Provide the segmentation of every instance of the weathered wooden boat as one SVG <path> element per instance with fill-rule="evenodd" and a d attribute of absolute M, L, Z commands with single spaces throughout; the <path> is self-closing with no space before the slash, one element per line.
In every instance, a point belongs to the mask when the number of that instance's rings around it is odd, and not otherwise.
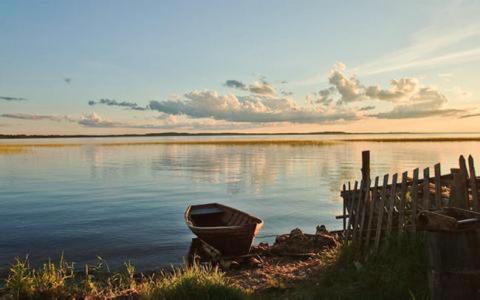
<path fill-rule="evenodd" d="M 263 220 L 231 207 L 216 203 L 209 203 L 211 204 L 193 205 L 188 207 L 185 212 L 185 220 L 187 225 L 195 235 L 196 235 L 202 240 L 218 250 L 225 256 L 243 255 L 248 253 L 255 237 L 263 225 Z"/>

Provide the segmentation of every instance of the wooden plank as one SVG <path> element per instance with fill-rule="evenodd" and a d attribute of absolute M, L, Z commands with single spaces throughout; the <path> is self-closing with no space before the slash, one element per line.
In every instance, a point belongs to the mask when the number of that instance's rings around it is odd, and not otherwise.
<path fill-rule="evenodd" d="M 380 242 L 383 219 L 385 202 L 385 201 L 389 175 L 387 173 L 384 177 L 383 181 L 383 185 L 382 192 L 380 198 L 378 211 L 377 224 L 375 241 L 374 248 L 374 252 L 378 251 L 379 246 Z"/>
<path fill-rule="evenodd" d="M 349 208 L 349 215 L 347 229 L 347 239 L 348 239 L 352 236 L 351 232 L 352 222 L 352 218 L 354 218 L 354 211 L 353 211 L 355 199 L 356 192 L 358 188 L 358 181 L 355 181 L 354 188 L 352 192 L 350 194 L 351 196 Z"/>
<path fill-rule="evenodd" d="M 347 214 L 345 214 L 345 216 L 344 220 L 346 220 L 348 214 L 348 219 L 351 219 L 350 218 L 351 211 L 349 210 L 350 204 L 351 189 L 351 185 L 350 181 L 346 184 L 348 184 L 348 193 L 344 199 L 345 199 L 345 207 L 347 210 Z M 348 240 L 348 232 L 349 228 L 350 220 L 348 220 L 348 222 L 344 232 L 344 242 L 347 242 Z"/>
<path fill-rule="evenodd" d="M 474 161 L 473 157 L 469 154 L 468 161 L 470 176 L 469 175 L 470 180 L 470 187 L 472 195 L 472 202 L 473 210 L 477 212 L 479 211 L 479 200 L 480 196 L 478 192 L 478 188 L 476 178 L 476 174 L 474 166 Z"/>
<path fill-rule="evenodd" d="M 370 178 L 367 178 L 364 190 L 364 199 L 360 215 L 360 220 L 358 236 L 358 241 L 359 247 L 361 247 L 363 234 L 365 221 L 365 217 L 369 201 L 370 193 L 370 188 L 371 182 Z"/>
<path fill-rule="evenodd" d="M 361 168 L 362 176 L 362 181 L 365 182 L 368 180 L 372 180 L 370 178 L 370 151 L 366 150 L 368 151 L 362 151 L 362 170 Z"/>
<path fill-rule="evenodd" d="M 353 223 L 354 223 L 353 228 L 353 241 L 356 242 L 358 231 L 358 227 L 360 220 L 360 212 L 363 200 L 362 194 L 364 185 L 365 185 L 365 182 L 362 181 L 360 184 L 360 189 L 359 187 L 358 193 L 356 197 L 356 202 L 357 200 L 355 211 L 355 217 Z"/>
<path fill-rule="evenodd" d="M 412 202 L 411 207 L 412 207 L 411 222 L 413 229 L 414 234 L 416 231 L 416 218 L 417 212 L 418 192 L 418 184 L 419 170 L 417 167 L 413 172 L 413 179 L 411 191 L 411 198 Z"/>
<path fill-rule="evenodd" d="M 346 186 L 347 185 L 343 184 L 343 189 L 342 187 L 343 193 L 343 226 L 343 233 L 344 237 L 346 233 L 346 200 L 345 198 L 347 197 L 346 190 Z"/>
<path fill-rule="evenodd" d="M 376 176 L 375 181 L 374 188 L 372 192 L 372 197 L 369 208 L 368 221 L 366 236 L 365 244 L 365 248 L 368 249 L 371 237 L 372 225 L 374 217 L 374 213 L 375 205 L 378 199 L 378 190 L 379 178 L 380 177 Z"/>
<path fill-rule="evenodd" d="M 459 164 L 461 177 L 462 185 L 461 183 L 461 188 L 459 196 L 463 195 L 461 203 L 462 207 L 461 208 L 469 209 L 470 207 L 469 201 L 468 186 L 468 173 L 466 165 L 466 161 L 463 155 L 462 154 L 459 158 Z"/>
<path fill-rule="evenodd" d="M 405 219 L 405 201 L 407 189 L 408 173 L 409 172 L 404 172 L 402 175 L 402 179 L 400 192 L 399 215 L 399 223 L 398 227 L 399 233 L 403 232 L 404 231 Z"/>
<path fill-rule="evenodd" d="M 430 202 L 429 180 L 430 179 L 429 172 L 429 167 L 428 167 L 424 169 L 423 176 L 423 201 L 422 203 L 423 209 L 427 210 L 431 209 Z"/>
<path fill-rule="evenodd" d="M 442 203 L 442 198 L 441 191 L 442 193 L 441 182 L 441 167 L 440 163 L 438 163 L 434 166 L 435 180 L 435 203 L 434 207 L 437 209 L 439 209 L 443 206 Z"/>
<path fill-rule="evenodd" d="M 396 188 L 398 175 L 399 174 L 395 173 L 392 178 L 392 183 L 389 196 L 388 197 L 388 207 L 387 224 L 387 228 L 386 235 L 390 235 L 392 227 L 394 206 L 396 194 Z"/>

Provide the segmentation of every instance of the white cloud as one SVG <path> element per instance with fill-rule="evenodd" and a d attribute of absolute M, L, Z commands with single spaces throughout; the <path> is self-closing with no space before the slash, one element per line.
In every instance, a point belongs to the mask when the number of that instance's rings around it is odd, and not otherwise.
<path fill-rule="evenodd" d="M 360 118 L 359 114 L 345 107 L 332 108 L 323 106 L 300 106 L 290 99 L 284 98 L 269 97 L 258 95 L 240 96 L 236 96 L 232 94 L 221 95 L 216 91 L 206 90 L 208 91 L 195 91 L 185 94 L 183 100 L 152 101 L 149 106 L 152 110 L 156 110 L 163 113 L 177 115 L 186 115 L 193 118 L 209 118 L 234 122 L 262 122 L 266 123 L 279 122 L 306 123 L 320 123 L 338 120 L 352 120 Z"/>

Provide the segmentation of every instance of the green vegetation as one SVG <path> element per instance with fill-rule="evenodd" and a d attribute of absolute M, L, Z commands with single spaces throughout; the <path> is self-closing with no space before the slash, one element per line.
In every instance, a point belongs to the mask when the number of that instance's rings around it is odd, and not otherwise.
<path fill-rule="evenodd" d="M 246 299 L 249 294 L 230 282 L 217 268 L 196 265 L 172 270 L 172 272 L 149 276 L 135 276 L 135 268 L 127 262 L 119 273 L 110 272 L 106 263 L 100 257 L 98 264 L 94 266 L 86 266 L 83 273 L 76 273 L 73 264 L 68 264 L 62 257 L 57 264 L 50 261 L 38 269 L 31 268 L 27 259 L 17 259 L 11 268 L 0 298 L 5 299 L 61 299 L 90 298 L 111 299 L 128 297 L 138 299 L 208 299 L 212 300 L 219 299 Z"/>
<path fill-rule="evenodd" d="M 341 248 L 336 258 L 322 273 L 318 275 L 318 279 L 303 285 L 293 291 L 290 298 L 307 299 L 427 299 L 429 294 L 427 272 L 427 260 L 424 239 L 420 237 L 405 236 L 393 236 L 379 251 L 376 255 L 370 255 L 366 260 L 362 260 L 352 245 Z"/>
<path fill-rule="evenodd" d="M 379 251 L 376 255 L 370 255 L 364 260 L 352 244 L 326 251 L 321 259 L 325 262 L 325 266 L 303 279 L 288 285 L 283 282 L 272 281 L 268 289 L 257 291 L 246 291 L 230 281 L 226 275 L 215 267 L 196 265 L 174 269 L 149 276 L 136 275 L 134 267 L 128 263 L 118 272 L 110 272 L 106 263 L 100 258 L 95 266 L 86 266 L 84 272 L 75 272 L 73 264 L 67 263 L 62 257 L 58 263 L 47 262 L 38 269 L 31 268 L 27 259 L 17 259 L 11 268 L 0 295 L 0 299 L 63 299 L 82 298 L 118 299 L 122 298 L 143 299 L 316 299 L 427 299 L 429 294 L 427 278 L 427 262 L 423 237 L 401 236 L 393 236 Z"/>

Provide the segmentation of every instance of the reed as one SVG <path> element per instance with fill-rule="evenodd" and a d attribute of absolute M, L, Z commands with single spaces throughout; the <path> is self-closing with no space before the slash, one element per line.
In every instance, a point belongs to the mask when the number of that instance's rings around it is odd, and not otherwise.
<path fill-rule="evenodd" d="M 201 266 L 197 264 L 172 269 L 171 272 L 162 272 L 147 277 L 143 275 L 136 275 L 134 265 L 125 262 L 123 269 L 118 272 L 110 272 L 108 265 L 102 258 L 98 258 L 97 264 L 90 266 L 85 266 L 84 272 L 75 272 L 74 265 L 66 262 L 63 257 L 56 263 L 49 261 L 37 269 L 31 267 L 27 256 L 23 259 L 17 258 L 10 268 L 3 290 L 0 294 L 0 299 L 81 299 L 85 298 L 92 299 L 122 299 L 126 298 L 143 299 L 242 299 L 248 298 L 248 293 L 229 281 L 218 268 L 209 266 Z"/>

